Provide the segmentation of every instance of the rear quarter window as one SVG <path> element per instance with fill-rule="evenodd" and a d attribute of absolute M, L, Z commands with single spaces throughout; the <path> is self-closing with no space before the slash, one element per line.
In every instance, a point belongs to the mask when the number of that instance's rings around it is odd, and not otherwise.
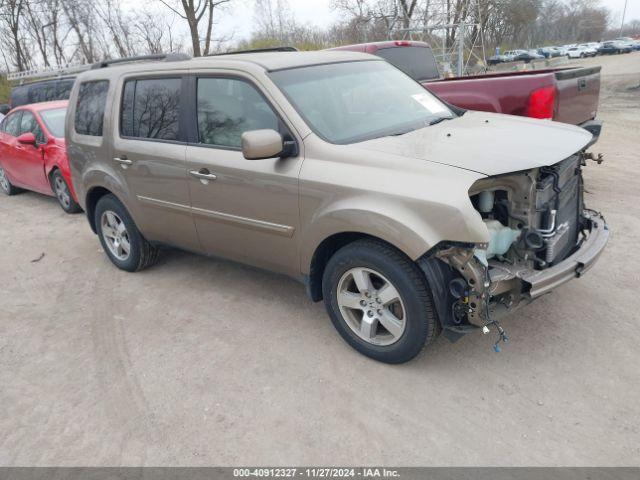
<path fill-rule="evenodd" d="M 99 81 L 83 82 L 80 86 L 76 105 L 74 125 L 76 133 L 83 135 L 94 136 L 103 136 L 103 130 L 104 118 L 109 82 L 104 79 Z"/>

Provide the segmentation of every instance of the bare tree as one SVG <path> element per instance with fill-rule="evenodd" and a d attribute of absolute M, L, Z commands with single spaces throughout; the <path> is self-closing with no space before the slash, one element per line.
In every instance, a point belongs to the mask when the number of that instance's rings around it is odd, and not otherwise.
<path fill-rule="evenodd" d="M 100 46 L 102 34 L 92 0 L 74 0 L 73 2 L 65 1 L 62 2 L 63 10 L 71 28 L 74 31 L 77 43 L 77 47 L 74 56 L 79 56 L 88 63 L 93 63 L 99 60 L 105 52 Z"/>
<path fill-rule="evenodd" d="M 193 52 L 193 55 L 197 57 L 210 54 L 213 38 L 213 28 L 215 11 L 220 7 L 231 2 L 233 0 L 158 0 L 164 5 L 181 18 L 187 21 L 190 33 Z M 202 48 L 202 44 L 200 36 L 200 29 L 202 20 L 206 18 L 205 25 L 204 48 Z"/>
<path fill-rule="evenodd" d="M 173 22 L 168 22 L 165 16 L 156 14 L 145 10 L 136 14 L 133 23 L 132 28 L 136 37 L 141 45 L 141 50 L 149 54 L 155 54 L 179 52 L 183 50 L 182 40 L 174 35 L 174 31 Z"/>
<path fill-rule="evenodd" d="M 94 2 L 95 13 L 105 27 L 107 33 L 114 45 L 116 55 L 120 57 L 126 57 L 136 55 L 136 50 L 133 36 L 131 33 L 131 26 L 132 22 L 130 18 L 124 14 L 121 8 L 119 0 L 103 0 Z"/>
<path fill-rule="evenodd" d="M 26 9 L 27 0 L 4 0 L 1 5 L 0 16 L 0 28 L 3 30 L 1 34 L 6 36 L 9 40 L 8 44 L 6 45 L 11 61 L 18 70 L 25 70 L 30 64 L 30 57 L 24 35 L 23 22 Z"/>

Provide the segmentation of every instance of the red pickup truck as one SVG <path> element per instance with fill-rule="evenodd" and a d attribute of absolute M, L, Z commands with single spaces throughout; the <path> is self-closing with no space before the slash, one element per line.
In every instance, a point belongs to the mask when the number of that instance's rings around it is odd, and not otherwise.
<path fill-rule="evenodd" d="M 427 89 L 448 103 L 465 109 L 485 111 L 554 120 L 583 126 L 596 136 L 600 133 L 601 123 L 595 119 L 598 105 L 600 86 L 600 67 L 582 68 L 573 67 L 530 71 L 509 72 L 441 79 L 434 54 L 429 45 L 423 42 L 409 41 L 387 41 L 338 47 L 333 50 L 346 50 L 363 52 L 380 56 L 418 81 Z"/>

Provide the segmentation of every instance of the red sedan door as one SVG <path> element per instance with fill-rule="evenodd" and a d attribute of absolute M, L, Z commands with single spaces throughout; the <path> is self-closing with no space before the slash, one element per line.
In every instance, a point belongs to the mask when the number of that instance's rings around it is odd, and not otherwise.
<path fill-rule="evenodd" d="M 44 158 L 43 150 L 40 146 L 46 142 L 44 133 L 33 113 L 23 109 L 18 136 L 27 133 L 33 133 L 36 138 L 36 145 L 28 145 L 20 144 L 16 138 L 12 138 L 13 148 L 9 150 L 11 166 L 9 171 L 10 175 L 14 177 L 16 183 L 21 186 L 30 190 L 51 195 L 51 188 L 45 173 Z"/>
<path fill-rule="evenodd" d="M 7 175 L 12 183 L 18 184 L 15 156 L 15 152 L 16 138 L 20 129 L 21 111 L 17 111 L 7 116 L 2 123 L 0 130 L 0 161 Z"/>

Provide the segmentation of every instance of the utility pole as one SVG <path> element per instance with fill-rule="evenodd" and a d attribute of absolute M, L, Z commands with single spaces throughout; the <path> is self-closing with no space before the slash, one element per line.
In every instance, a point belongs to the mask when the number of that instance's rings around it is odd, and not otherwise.
<path fill-rule="evenodd" d="M 627 3 L 628 0 L 625 0 L 625 2 L 623 10 L 621 25 L 620 30 L 619 37 L 622 37 L 623 30 L 625 18 L 626 13 Z"/>

